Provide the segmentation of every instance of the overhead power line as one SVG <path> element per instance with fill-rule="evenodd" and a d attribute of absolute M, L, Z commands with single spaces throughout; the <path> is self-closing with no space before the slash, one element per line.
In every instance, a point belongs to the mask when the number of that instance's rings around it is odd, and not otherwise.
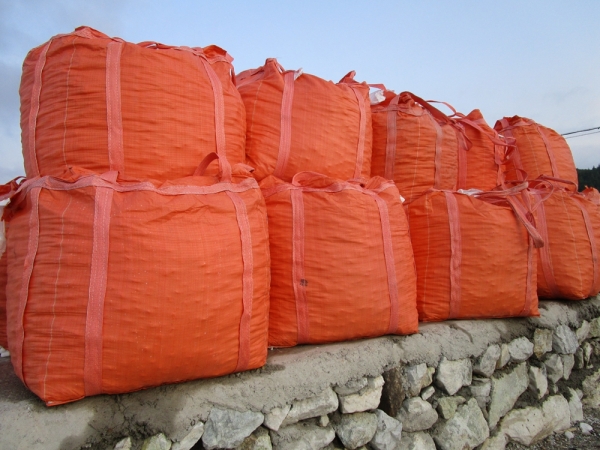
<path fill-rule="evenodd" d="M 570 132 L 562 134 L 562 136 L 564 136 L 576 134 L 590 131 L 599 130 L 600 130 L 600 127 L 595 127 L 593 128 L 587 129 Z M 589 134 L 593 134 L 595 133 L 591 133 Z"/>
<path fill-rule="evenodd" d="M 596 134 L 600 133 L 600 130 L 596 130 L 598 131 L 587 132 L 589 133 L 580 134 L 572 136 L 566 136 L 565 139 L 573 138 L 590 135 L 595 134 Z"/>

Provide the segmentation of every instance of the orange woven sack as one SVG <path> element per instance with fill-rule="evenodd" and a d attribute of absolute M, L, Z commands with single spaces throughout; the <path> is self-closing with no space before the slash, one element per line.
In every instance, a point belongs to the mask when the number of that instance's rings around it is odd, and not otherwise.
<path fill-rule="evenodd" d="M 571 190 L 577 191 L 578 178 L 571 150 L 565 139 L 555 131 L 541 125 L 530 119 L 517 116 L 503 118 L 497 121 L 494 128 L 504 136 L 515 140 L 516 148 L 511 154 L 507 164 L 507 179 L 514 180 L 523 179 L 523 171 L 531 179 L 537 178 L 544 175 L 571 181 L 574 185 L 564 186 Z"/>
<path fill-rule="evenodd" d="M 510 190 L 485 193 L 476 191 L 460 193 L 445 191 L 431 191 L 406 206 L 415 258 L 417 274 L 417 303 L 420 320 L 428 322 L 452 319 L 476 319 L 539 315 L 536 291 L 536 258 L 535 247 L 544 244 L 527 216 L 527 200 L 519 201 L 526 184 Z"/>
<path fill-rule="evenodd" d="M 323 343 L 393 334 L 410 334 L 418 331 L 418 318 L 415 301 L 415 278 L 414 263 L 406 219 L 397 190 L 393 183 L 378 177 L 370 179 L 364 186 L 354 183 L 339 181 L 312 172 L 304 172 L 294 176 L 292 183 L 286 183 L 272 176 L 262 180 L 261 185 L 267 204 L 272 262 L 271 303 L 269 319 L 269 345 L 283 347 L 312 343 Z"/>
<path fill-rule="evenodd" d="M 27 181 L 12 200 L 7 250 L 9 256 L 7 294 L 8 336 L 15 372 L 31 390 L 51 406 L 102 393 L 124 393 L 162 384 L 221 375 L 262 366 L 266 361 L 268 321 L 269 269 L 268 228 L 264 200 L 256 182 L 247 172 L 230 181 L 204 176 L 194 176 L 168 182 L 158 187 L 149 182 L 115 180 L 116 173 L 110 172 L 103 175 L 79 175 L 70 179 L 44 177 Z"/>
<path fill-rule="evenodd" d="M 538 294 L 540 298 L 557 298 L 573 300 L 583 299 L 597 295 L 600 291 L 600 267 L 599 263 L 600 249 L 600 209 L 597 204 L 589 200 L 585 196 L 572 191 L 573 182 L 563 182 L 548 177 L 544 177 L 531 182 L 533 195 L 538 203 L 536 214 L 538 228 L 546 243 L 539 251 L 538 268 Z"/>
<path fill-rule="evenodd" d="M 0 258 L 0 344 L 3 348 L 8 349 L 7 329 L 6 308 L 6 296 L 7 274 L 7 255 L 5 251 Z"/>
<path fill-rule="evenodd" d="M 359 83 L 354 80 L 354 72 L 350 72 L 337 84 L 312 75 L 296 71 L 285 71 L 275 59 L 267 59 L 264 66 L 237 74 L 237 84 L 246 108 L 247 128 L 246 156 L 248 164 L 255 168 L 255 176 L 259 181 L 271 174 L 288 182 L 295 174 L 302 171 L 313 171 L 344 180 L 370 177 L 371 165 L 372 135 L 371 115 L 369 104 L 369 86 L 365 83 Z"/>
<path fill-rule="evenodd" d="M 382 92 L 386 100 L 371 106 L 373 126 L 373 149 L 371 175 L 384 177 L 395 182 L 402 196 L 411 201 L 430 188 L 456 190 L 459 177 L 459 167 L 465 168 L 465 160 L 459 165 L 459 158 L 465 158 L 464 145 L 459 145 L 460 140 L 464 138 L 459 127 L 443 113 L 412 93 L 406 92 L 397 95 L 391 91 L 386 90 Z"/>
<path fill-rule="evenodd" d="M 245 162 L 245 109 L 233 80 L 232 58 L 221 48 L 212 45 L 204 48 L 173 47 L 153 42 L 134 44 L 110 37 L 88 27 L 81 27 L 69 34 L 55 36 L 46 43 L 30 51 L 24 62 L 20 91 L 22 142 L 27 177 L 51 175 L 58 176 L 70 167 L 78 166 L 100 173 L 112 170 L 130 178 L 164 180 L 190 176 L 203 158 L 214 151 L 232 164 Z"/>

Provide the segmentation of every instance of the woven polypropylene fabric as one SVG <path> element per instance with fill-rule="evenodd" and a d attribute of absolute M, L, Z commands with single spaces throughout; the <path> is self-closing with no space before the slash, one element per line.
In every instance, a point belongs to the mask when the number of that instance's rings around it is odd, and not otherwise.
<path fill-rule="evenodd" d="M 453 281 L 460 284 L 460 302 L 456 318 L 490 318 L 528 315 L 539 316 L 537 296 L 535 292 L 535 259 L 532 265 L 532 278 L 533 288 L 528 311 L 523 312 L 527 299 L 529 237 L 525 228 L 517 219 L 510 207 L 494 205 L 470 196 L 452 193 L 457 203 L 461 248 L 460 278 Z M 448 319 L 451 308 L 451 293 L 453 285 L 451 278 L 452 251 L 450 223 L 446 193 L 438 191 L 426 194 L 406 206 L 415 258 L 417 273 L 417 303 L 420 321 L 442 321 Z"/>
<path fill-rule="evenodd" d="M 272 259 L 272 271 L 269 346 L 292 346 L 298 344 L 299 325 L 294 283 L 299 283 L 306 295 L 307 339 L 302 343 L 321 343 L 388 335 L 391 321 L 397 321 L 394 334 L 408 334 L 417 332 L 418 322 L 415 300 L 415 271 L 406 218 L 396 189 L 390 182 L 387 188 L 379 190 L 386 180 L 378 177 L 371 180 L 365 187 L 384 200 L 389 218 L 398 306 L 397 317 L 391 317 L 391 306 L 389 278 L 386 263 L 381 218 L 377 203 L 373 196 L 358 190 L 344 189 L 334 192 L 327 191 L 334 185 L 341 186 L 345 184 L 314 173 L 301 181 L 304 217 L 303 228 L 302 280 L 294 280 L 294 217 L 291 185 L 273 177 L 266 178 L 261 183 L 267 205 Z M 277 192 L 272 191 L 284 186 L 284 190 Z"/>
<path fill-rule="evenodd" d="M 266 209 L 260 189 L 251 177 L 237 183 L 218 183 L 211 177 L 190 177 L 170 182 L 157 189 L 149 183 L 140 184 L 107 182 L 94 175 L 83 178 L 101 184 L 70 188 L 80 177 L 69 183 L 60 180 L 41 187 L 37 220 L 40 225 L 30 283 L 23 287 L 24 261 L 31 256 L 30 235 L 37 227 L 29 227 L 33 211 L 31 200 L 33 190 L 19 194 L 11 214 L 8 238 L 8 269 L 7 302 L 9 345 L 23 350 L 12 355 L 12 361 L 28 387 L 50 406 L 80 399 L 86 394 L 85 379 L 89 305 L 93 248 L 104 245 L 108 250 L 105 294 L 102 300 L 100 393 L 124 393 L 162 384 L 227 374 L 237 369 L 241 351 L 244 313 L 250 317 L 247 327 L 247 363 L 240 370 L 261 367 L 266 361 L 269 290 L 269 251 Z M 97 194 L 100 189 L 112 190 L 107 242 L 96 242 L 95 228 L 102 225 L 94 222 Z M 242 235 L 236 207 L 244 209 L 250 237 Z M 244 288 L 252 288 L 249 305 L 244 302 Z M 250 253 L 244 255 L 243 239 L 251 242 Z M 236 205 L 229 196 L 232 192 L 242 200 Z"/>
<path fill-rule="evenodd" d="M 220 90 L 223 103 L 225 146 L 227 158 L 231 164 L 244 162 L 245 122 L 245 109 L 239 94 L 233 83 L 231 57 L 221 48 L 214 46 L 189 51 L 160 45 L 128 43 L 83 26 L 73 33 L 56 37 L 47 43 L 30 51 L 24 62 L 20 91 L 22 140 L 27 177 L 51 175 L 59 176 L 69 167 L 78 166 L 100 173 L 116 169 L 129 178 L 164 181 L 192 175 L 204 156 L 217 150 L 216 110 L 214 89 Z M 119 147 L 122 154 L 122 168 L 111 167 L 109 146 Z M 216 74 L 220 86 L 213 87 L 203 59 Z M 120 51 L 109 55 L 109 49 L 120 45 Z"/>

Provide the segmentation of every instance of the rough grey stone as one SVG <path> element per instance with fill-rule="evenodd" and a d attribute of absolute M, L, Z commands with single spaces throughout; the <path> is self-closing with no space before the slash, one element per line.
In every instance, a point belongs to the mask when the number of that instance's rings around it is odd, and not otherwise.
<path fill-rule="evenodd" d="M 491 384 L 491 380 L 487 378 L 478 378 L 474 378 L 470 387 L 470 391 L 472 396 L 477 402 L 481 410 L 485 411 L 488 404 L 490 400 Z"/>
<path fill-rule="evenodd" d="M 181 441 L 174 443 L 171 449 L 174 450 L 190 450 L 201 438 L 203 434 L 204 430 L 204 423 L 199 422 L 194 425 L 190 431 Z"/>
<path fill-rule="evenodd" d="M 551 354 L 544 362 L 546 369 L 548 379 L 554 383 L 557 383 L 564 375 L 564 368 L 563 364 L 562 359 L 559 354 Z"/>
<path fill-rule="evenodd" d="M 592 428 L 589 424 L 582 422 L 579 424 L 582 434 L 589 435 L 593 432 L 593 426 Z"/>
<path fill-rule="evenodd" d="M 465 398 L 461 396 L 453 396 L 451 397 L 443 397 L 438 400 L 437 410 L 439 414 L 442 418 L 447 420 L 452 418 L 456 412 L 458 407 L 466 402 Z"/>
<path fill-rule="evenodd" d="M 553 330 L 547 329 L 537 328 L 534 333 L 534 354 L 538 357 L 536 358 L 540 358 L 546 353 L 552 351 L 552 344 Z"/>
<path fill-rule="evenodd" d="M 434 425 L 438 418 L 438 414 L 429 403 L 423 400 L 419 397 L 413 397 L 405 400 L 401 409 L 396 419 L 400 421 L 403 426 L 403 430 L 410 432 L 421 431 L 429 429 Z"/>
<path fill-rule="evenodd" d="M 432 375 L 425 363 L 409 366 L 405 368 L 406 391 L 409 396 L 418 396 L 422 389 L 428 386 L 432 383 Z"/>
<path fill-rule="evenodd" d="M 162 432 L 156 435 L 146 439 L 142 445 L 141 450 L 170 450 L 172 445 L 170 440 L 166 438 L 166 437 Z"/>
<path fill-rule="evenodd" d="M 470 385 L 472 380 L 472 364 L 470 359 L 462 359 L 454 361 L 451 361 L 443 357 L 438 366 L 436 376 L 436 385 L 442 388 L 450 395 L 454 395 L 461 387 Z"/>
<path fill-rule="evenodd" d="M 401 442 L 399 449 L 406 450 L 436 450 L 436 447 L 433 438 L 428 434 L 424 432 L 416 432 L 412 433 L 408 432 L 403 432 Z"/>
<path fill-rule="evenodd" d="M 330 424 L 330 420 L 328 415 L 321 415 L 318 421 L 318 425 L 321 427 L 325 427 L 329 425 Z"/>
<path fill-rule="evenodd" d="M 585 378 L 582 384 L 583 396 L 583 404 L 589 407 L 596 408 L 600 408 L 600 370 L 599 370 Z"/>
<path fill-rule="evenodd" d="M 399 412 L 406 396 L 406 392 L 404 386 L 403 376 L 401 367 L 395 367 L 383 373 L 384 383 L 379 407 L 389 415 L 395 417 Z"/>
<path fill-rule="evenodd" d="M 422 391 L 421 396 L 421 397 L 423 400 L 427 400 L 432 397 L 435 393 L 435 388 L 432 386 L 430 386 L 428 387 Z"/>
<path fill-rule="evenodd" d="M 583 320 L 581 326 L 577 329 L 575 333 L 579 344 L 581 344 L 584 340 L 588 338 L 591 326 L 589 322 L 587 320 Z"/>
<path fill-rule="evenodd" d="M 264 417 L 263 413 L 250 411 L 241 412 L 213 407 L 206 422 L 202 440 L 204 447 L 208 450 L 219 448 L 234 448 L 238 446 L 257 428 L 263 423 Z"/>
<path fill-rule="evenodd" d="M 548 391 L 548 382 L 546 368 L 543 364 L 540 368 L 533 366 L 529 366 L 529 389 L 536 394 L 538 399 L 542 399 L 546 395 Z"/>
<path fill-rule="evenodd" d="M 491 429 L 495 428 L 498 422 L 506 413 L 512 409 L 517 399 L 528 387 L 529 383 L 528 372 L 526 363 L 519 363 L 512 371 L 507 374 L 497 378 L 492 378 L 491 399 L 488 409 L 488 422 Z"/>
<path fill-rule="evenodd" d="M 575 437 L 574 433 L 568 430 L 564 433 L 564 436 L 569 440 L 571 440 L 575 438 Z"/>
<path fill-rule="evenodd" d="M 272 409 L 269 413 L 265 414 L 265 416 L 263 424 L 268 428 L 272 430 L 277 431 L 287 416 L 291 408 L 291 405 L 286 405 L 283 407 L 277 407 Z"/>
<path fill-rule="evenodd" d="M 510 360 L 510 354 L 509 349 L 507 344 L 502 344 L 501 347 L 501 352 L 496 364 L 496 369 L 500 369 L 506 366 Z"/>
<path fill-rule="evenodd" d="M 132 441 L 131 437 L 127 437 L 121 440 L 115 445 L 114 450 L 131 450 L 132 448 Z"/>
<path fill-rule="evenodd" d="M 590 323 L 589 337 L 594 338 L 596 338 L 600 337 L 600 317 L 593 319 Z"/>
<path fill-rule="evenodd" d="M 525 337 L 521 337 L 513 340 L 508 344 L 508 347 L 512 362 L 523 362 L 533 355 L 534 345 L 531 341 Z"/>
<path fill-rule="evenodd" d="M 354 450 L 366 444 L 372 440 L 377 430 L 378 422 L 377 416 L 372 413 L 361 412 L 352 414 L 335 414 L 332 420 L 333 427 L 338 437 L 342 443 L 347 449 Z"/>
<path fill-rule="evenodd" d="M 483 444 L 480 450 L 505 450 L 505 448 L 508 443 L 508 437 L 503 433 L 499 433 L 494 436 L 489 437 Z"/>
<path fill-rule="evenodd" d="M 357 380 L 352 380 L 341 386 L 336 386 L 333 388 L 336 393 L 340 395 L 348 395 L 356 393 L 367 386 L 368 382 L 367 378 L 364 377 Z"/>
<path fill-rule="evenodd" d="M 571 328 L 565 325 L 560 325 L 554 330 L 553 339 L 553 350 L 558 353 L 563 354 L 574 354 L 579 346 L 575 333 L 571 329 Z"/>
<path fill-rule="evenodd" d="M 570 418 L 571 424 L 582 421 L 584 419 L 583 414 L 583 407 L 580 399 L 577 392 L 573 388 L 568 388 L 570 397 L 568 400 L 569 409 L 570 413 Z"/>
<path fill-rule="evenodd" d="M 590 367 L 591 369 L 591 359 L 593 352 L 593 347 L 589 342 L 585 342 L 582 347 L 583 351 L 583 355 L 585 364 L 585 368 L 589 369 Z"/>
<path fill-rule="evenodd" d="M 489 436 L 489 430 L 488 425 L 475 399 L 471 399 L 465 405 L 461 406 L 453 417 L 435 428 L 433 437 L 439 448 L 443 450 L 455 450 L 472 449 L 483 443 Z"/>
<path fill-rule="evenodd" d="M 587 366 L 586 365 L 584 357 L 583 348 L 579 347 L 581 348 L 578 348 L 574 356 L 575 364 L 575 368 L 579 370 L 583 369 Z"/>
<path fill-rule="evenodd" d="M 402 435 L 402 423 L 386 414 L 383 410 L 375 410 L 375 414 L 377 418 L 377 429 L 373 438 L 370 442 L 370 446 L 377 450 L 394 450 L 399 449 Z"/>
<path fill-rule="evenodd" d="M 330 388 L 328 388 L 320 395 L 306 399 L 294 402 L 288 414 L 284 420 L 281 426 L 289 425 L 305 419 L 316 417 L 326 414 L 328 414 L 338 409 L 339 403 L 338 398 L 334 391 Z"/>
<path fill-rule="evenodd" d="M 473 372 L 488 378 L 493 374 L 496 368 L 496 364 L 501 355 L 501 349 L 499 345 L 495 344 L 488 347 L 485 352 L 481 355 L 473 367 Z"/>
<path fill-rule="evenodd" d="M 335 438 L 335 432 L 332 426 L 320 427 L 311 421 L 307 421 L 282 427 L 277 431 L 270 431 L 272 445 L 278 450 L 319 450 L 330 444 Z"/>
<path fill-rule="evenodd" d="M 381 397 L 384 381 L 382 376 L 374 378 L 369 378 L 366 386 L 356 393 L 348 395 L 338 395 L 341 412 L 347 414 L 366 411 L 376 409 L 379 405 Z"/>
<path fill-rule="evenodd" d="M 575 356 L 572 354 L 568 354 L 566 355 L 561 355 L 561 357 L 563 365 L 563 369 L 564 373 L 563 376 L 565 380 L 569 379 L 573 368 L 575 364 Z"/>
<path fill-rule="evenodd" d="M 245 439 L 241 445 L 236 450 L 272 450 L 272 445 L 269 433 L 264 427 L 259 427 L 255 432 Z"/>

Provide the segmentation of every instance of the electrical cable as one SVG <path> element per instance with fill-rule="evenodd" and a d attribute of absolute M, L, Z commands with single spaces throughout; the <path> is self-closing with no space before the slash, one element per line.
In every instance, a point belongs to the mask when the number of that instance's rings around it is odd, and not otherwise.
<path fill-rule="evenodd" d="M 600 130 L 600 127 L 595 127 L 593 128 L 576 131 L 565 133 L 561 135 L 564 136 L 565 136 L 579 133 L 596 130 Z"/>
<path fill-rule="evenodd" d="M 564 138 L 566 139 L 580 137 L 589 135 L 596 134 L 600 133 L 600 130 L 596 131 L 590 132 L 589 133 L 581 134 L 574 136 L 568 136 Z"/>

